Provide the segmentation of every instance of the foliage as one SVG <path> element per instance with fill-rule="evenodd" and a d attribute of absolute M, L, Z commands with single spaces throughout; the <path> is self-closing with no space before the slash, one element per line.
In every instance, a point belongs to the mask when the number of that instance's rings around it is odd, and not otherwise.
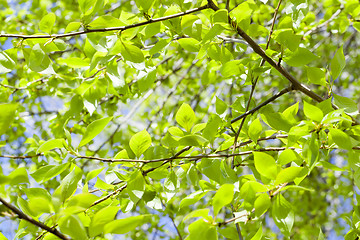
<path fill-rule="evenodd" d="M 1 142 L 0 197 L 1 229 L 6 237 L 38 239 L 111 239 L 120 234 L 129 239 L 320 239 L 340 236 L 346 239 L 357 239 L 360 234 L 359 190 L 360 184 L 360 128 L 357 102 L 360 90 L 358 65 L 359 59 L 357 33 L 360 29 L 360 2 L 352 0 L 295 1 L 212 0 L 164 1 L 156 0 L 115 1 L 111 0 L 40 0 L 1 1 L 0 64 L 0 126 Z M 17 230 L 9 228 L 9 220 L 18 223 Z"/>

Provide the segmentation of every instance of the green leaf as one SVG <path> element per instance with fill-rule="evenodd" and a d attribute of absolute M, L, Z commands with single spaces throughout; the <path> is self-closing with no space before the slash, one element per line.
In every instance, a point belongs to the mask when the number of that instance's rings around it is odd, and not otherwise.
<path fill-rule="evenodd" d="M 321 122 L 323 118 L 323 113 L 320 109 L 315 106 L 310 104 L 305 101 L 304 102 L 304 112 L 305 116 L 309 118 L 314 121 L 319 122 Z"/>
<path fill-rule="evenodd" d="M 190 132 L 192 126 L 194 125 L 195 121 L 195 114 L 189 104 L 183 103 L 177 112 L 175 117 L 178 124 L 184 128 L 188 132 Z"/>
<path fill-rule="evenodd" d="M 263 176 L 270 179 L 276 179 L 277 173 L 277 166 L 275 161 L 273 157 L 272 156 L 262 152 L 253 152 L 254 158 L 254 164 L 257 171 Z"/>
<path fill-rule="evenodd" d="M 244 2 L 240 4 L 237 7 L 231 11 L 231 15 L 233 15 L 236 19 L 237 22 L 242 22 L 240 21 L 249 19 L 253 11 L 253 9 L 250 3 L 248 2 Z"/>
<path fill-rule="evenodd" d="M 359 112 L 357 105 L 352 99 L 335 94 L 333 94 L 334 99 L 334 103 L 340 108 L 344 108 L 346 113 L 351 114 L 349 115 L 354 116 L 358 114 Z"/>
<path fill-rule="evenodd" d="M 148 132 L 145 129 L 141 131 L 132 136 L 129 143 L 131 149 L 138 158 L 151 146 L 151 137 Z"/>
<path fill-rule="evenodd" d="M 58 188 L 55 190 L 54 195 L 59 197 L 59 199 L 63 202 L 75 193 L 75 190 L 76 192 L 78 182 L 81 180 L 82 176 L 82 172 L 80 168 L 76 166 L 75 167 L 68 175 L 67 175 L 62 179 L 60 184 Z"/>
<path fill-rule="evenodd" d="M 87 144 L 88 143 L 99 134 L 101 133 L 106 126 L 112 119 L 114 117 L 108 117 L 100 119 L 94 121 L 88 125 L 82 138 L 78 147 L 79 148 Z"/>
<path fill-rule="evenodd" d="M 295 151 L 291 149 L 285 149 L 280 155 L 278 159 L 279 166 L 280 165 L 284 165 L 289 163 L 292 162 L 298 163 L 298 159 L 297 155 Z M 299 163 L 298 165 L 300 165 Z"/>
<path fill-rule="evenodd" d="M 345 149 L 347 150 L 351 150 L 353 146 L 352 145 L 350 138 L 347 134 L 342 131 L 338 129 L 330 128 L 329 131 L 330 131 L 329 133 L 332 139 L 335 143 L 335 144 L 339 146 L 339 148 Z"/>
<path fill-rule="evenodd" d="M 227 108 L 227 104 L 222 100 L 217 97 L 216 96 L 216 100 L 215 104 L 216 108 L 216 113 L 220 115 L 225 112 Z"/>
<path fill-rule="evenodd" d="M 294 223 L 294 220 L 295 216 L 290 203 L 280 194 L 277 194 L 274 199 L 273 201 L 272 208 L 272 217 L 275 223 L 283 234 L 286 236 L 289 236 Z"/>
<path fill-rule="evenodd" d="M 334 79 L 338 78 L 340 74 L 344 68 L 346 64 L 345 57 L 343 51 L 343 47 L 339 48 L 335 54 L 335 55 L 332 59 L 330 65 L 330 72 L 333 78 Z"/>
<path fill-rule="evenodd" d="M 28 67 L 32 70 L 36 72 L 43 72 L 50 67 L 51 67 L 51 62 L 49 58 L 42 49 L 39 44 L 35 44 L 31 50 L 29 57 L 27 60 Z"/>
<path fill-rule="evenodd" d="M 252 240 L 261 240 L 263 235 L 263 232 L 262 227 L 263 226 L 259 227 L 258 231 L 256 233 L 251 239 Z"/>
<path fill-rule="evenodd" d="M 199 41 L 193 38 L 180 38 L 182 39 L 178 39 L 178 41 L 181 47 L 190 52 L 198 52 L 200 48 Z"/>
<path fill-rule="evenodd" d="M 275 40 L 281 44 L 288 48 L 293 52 L 297 49 L 300 43 L 302 37 L 299 35 L 294 34 L 294 30 L 292 29 L 278 29 L 280 30 L 275 30 L 273 34 Z"/>
<path fill-rule="evenodd" d="M 241 64 L 239 60 L 231 60 L 233 61 L 224 62 L 226 63 L 222 64 L 220 71 L 223 76 L 223 77 L 228 78 L 232 76 L 236 76 L 241 74 L 243 72 L 242 69 L 245 68 Z"/>
<path fill-rule="evenodd" d="M 0 113 L 1 111 L 0 118 L 0 136 L 6 132 L 12 123 L 14 119 L 16 110 L 17 110 L 18 104 L 14 104 L 4 103 L 5 104 L 0 104 Z"/>
<path fill-rule="evenodd" d="M 102 233 L 103 233 L 105 225 L 115 220 L 117 214 L 120 208 L 121 207 L 115 206 L 108 206 L 99 210 L 93 217 L 91 221 L 89 229 L 89 233 L 90 237 L 94 237 Z"/>
<path fill-rule="evenodd" d="M 181 145 L 186 146 L 199 146 L 199 147 L 204 145 L 204 144 L 208 142 L 206 139 L 199 135 L 195 134 L 190 134 L 192 135 L 187 135 L 179 139 L 178 143 Z"/>
<path fill-rule="evenodd" d="M 187 240 L 196 240 L 200 239 L 213 240 L 217 240 L 218 238 L 216 227 L 211 225 L 210 223 L 204 221 L 204 219 L 200 219 L 190 224 L 188 228 L 190 233 L 187 238 Z"/>
<path fill-rule="evenodd" d="M 154 0 L 135 0 L 135 2 L 139 9 L 144 10 L 142 11 L 147 12 L 152 6 L 154 2 Z"/>
<path fill-rule="evenodd" d="M 256 118 L 250 125 L 248 131 L 249 136 L 252 141 L 257 142 L 258 139 L 262 131 L 262 126 L 260 122 L 259 118 Z"/>
<path fill-rule="evenodd" d="M 217 115 L 212 115 L 210 119 L 207 123 L 206 126 L 203 131 L 203 136 L 212 143 L 214 140 L 217 133 L 218 133 L 218 129 L 222 121 L 221 118 Z"/>
<path fill-rule="evenodd" d="M 260 194 L 256 199 L 254 204 L 255 210 L 255 214 L 258 218 L 259 217 L 265 213 L 270 207 L 271 205 L 271 201 L 269 195 L 266 193 L 262 193 L 264 194 Z"/>
<path fill-rule="evenodd" d="M 202 198 L 206 195 L 207 191 L 203 191 L 199 190 L 200 191 L 193 192 L 189 195 L 188 195 L 183 199 L 181 200 L 179 208 L 181 208 L 180 209 L 196 203 Z"/>
<path fill-rule="evenodd" d="M 51 34 L 52 27 L 54 26 L 56 19 L 56 15 L 52 12 L 50 12 L 41 19 L 39 26 L 40 30 L 46 33 Z"/>
<path fill-rule="evenodd" d="M 64 65 L 73 68 L 82 68 L 89 67 L 90 65 L 90 59 L 86 58 L 87 59 L 83 59 L 75 57 L 70 57 L 68 58 L 61 58 L 57 59 L 57 61 L 60 65 Z"/>
<path fill-rule="evenodd" d="M 81 22 L 70 22 L 66 27 L 64 34 L 65 33 L 72 32 L 78 30 L 81 26 Z"/>
<path fill-rule="evenodd" d="M 288 183 L 292 181 L 296 178 L 297 178 L 304 168 L 302 167 L 296 167 L 292 166 L 281 170 L 277 176 L 276 178 L 275 185 L 278 185 L 284 183 Z"/>
<path fill-rule="evenodd" d="M 59 222 L 59 227 L 61 232 L 70 236 L 74 239 L 88 239 L 88 238 L 85 227 L 84 226 L 80 219 L 77 215 L 67 215 L 69 216 L 62 217 Z"/>
<path fill-rule="evenodd" d="M 121 42 L 120 45 L 120 52 L 124 60 L 136 63 L 140 63 L 144 61 L 144 56 L 141 50 L 137 47 L 133 45 L 123 42 Z"/>
<path fill-rule="evenodd" d="M 288 65 L 295 67 L 299 67 L 307 64 L 319 58 L 307 49 L 299 47 L 294 53 L 288 52 L 284 60 Z"/>
<path fill-rule="evenodd" d="M 101 28 L 117 27 L 124 26 L 124 23 L 120 20 L 119 19 L 112 16 L 106 15 L 102 16 L 97 17 L 94 21 L 92 21 L 89 25 L 89 27 L 96 29 Z"/>
<path fill-rule="evenodd" d="M 63 163 L 65 164 L 57 165 L 46 165 L 40 168 L 30 175 L 39 183 L 43 183 L 60 174 L 66 169 L 68 169 L 70 165 L 70 163 Z"/>
<path fill-rule="evenodd" d="M 234 191 L 234 185 L 230 184 L 224 184 L 218 189 L 215 195 L 212 200 L 212 204 L 214 209 L 214 216 L 218 216 L 217 215 L 221 209 L 223 207 L 231 203 L 233 199 Z"/>
<path fill-rule="evenodd" d="M 130 217 L 122 219 L 115 220 L 109 223 L 104 226 L 104 233 L 124 234 L 134 230 L 138 227 L 148 222 L 148 219 L 152 216 L 149 214 L 145 215 L 143 215 Z"/>
<path fill-rule="evenodd" d="M 37 155 L 39 153 L 43 153 L 51 150 L 57 148 L 65 148 L 67 145 L 65 139 L 52 139 L 47 141 L 40 146 L 37 151 Z"/>
<path fill-rule="evenodd" d="M 145 189 L 145 181 L 140 171 L 136 171 L 131 175 L 130 180 L 127 184 L 127 190 L 131 200 L 135 203 L 137 203 L 142 197 L 144 193 Z"/>
<path fill-rule="evenodd" d="M 0 52 L 0 74 L 11 72 L 15 68 L 16 64 L 14 60 L 4 51 Z"/>
<path fill-rule="evenodd" d="M 313 84 L 317 84 L 319 85 L 326 86 L 327 84 L 325 77 L 325 70 L 321 68 L 311 67 L 306 67 L 307 75 L 309 82 Z"/>
<path fill-rule="evenodd" d="M 176 193 L 178 190 L 180 186 L 180 182 L 177 176 L 174 171 L 170 171 L 169 175 L 167 177 L 164 182 L 164 188 L 166 192 L 172 193 Z"/>

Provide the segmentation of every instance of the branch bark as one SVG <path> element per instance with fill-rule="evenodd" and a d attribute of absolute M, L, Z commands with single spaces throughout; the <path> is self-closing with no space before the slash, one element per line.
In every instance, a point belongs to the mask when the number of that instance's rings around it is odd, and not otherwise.
<path fill-rule="evenodd" d="M 61 239 L 65 240 L 69 240 L 69 238 L 64 235 L 55 228 L 52 228 L 48 226 L 43 223 L 38 221 L 27 215 L 17 208 L 6 201 L 0 197 L 0 202 L 2 202 L 5 207 L 6 207 L 15 213 L 19 218 L 29 222 L 34 225 L 48 232 L 53 234 Z"/>
<path fill-rule="evenodd" d="M 146 21 L 138 23 L 125 26 L 94 29 L 89 29 L 81 31 L 62 34 L 46 35 L 32 35 L 10 34 L 0 34 L 0 38 L 8 38 L 13 37 L 11 38 L 30 39 L 37 39 L 41 38 L 50 39 L 63 38 L 81 35 L 97 32 L 122 31 L 129 29 L 138 27 L 142 26 L 175 18 L 190 14 L 201 11 L 205 9 L 209 8 L 208 4 L 200 7 L 196 8 L 183 12 L 167 16 L 149 20 L 150 21 Z"/>

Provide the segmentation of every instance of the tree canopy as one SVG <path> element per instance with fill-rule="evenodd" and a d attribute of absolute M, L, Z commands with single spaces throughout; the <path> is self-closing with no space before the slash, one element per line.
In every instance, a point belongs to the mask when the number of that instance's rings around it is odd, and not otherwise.
<path fill-rule="evenodd" d="M 337 236 L 350 240 L 360 237 L 359 189 L 360 185 L 360 131 L 358 103 L 360 90 L 359 75 L 359 61 L 360 2 L 355 0 L 259 0 L 174 0 L 136 0 L 132 1 L 98 0 L 52 0 L 12 1 L 0 0 L 0 137 L 0 239 L 120 239 L 243 239 L 333 239 Z"/>

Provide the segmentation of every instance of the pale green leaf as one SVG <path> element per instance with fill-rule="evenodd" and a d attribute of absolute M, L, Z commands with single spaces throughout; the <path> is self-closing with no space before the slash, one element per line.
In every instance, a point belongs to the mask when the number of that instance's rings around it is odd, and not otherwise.
<path fill-rule="evenodd" d="M 82 138 L 78 147 L 80 148 L 88 143 L 99 134 L 101 133 L 106 126 L 112 119 L 114 117 L 107 117 L 105 118 L 99 119 L 94 121 L 88 125 Z"/>
<path fill-rule="evenodd" d="M 151 146 L 151 137 L 148 132 L 145 129 L 141 131 L 132 136 L 129 143 L 131 149 L 135 154 L 138 158 L 139 157 Z"/>

